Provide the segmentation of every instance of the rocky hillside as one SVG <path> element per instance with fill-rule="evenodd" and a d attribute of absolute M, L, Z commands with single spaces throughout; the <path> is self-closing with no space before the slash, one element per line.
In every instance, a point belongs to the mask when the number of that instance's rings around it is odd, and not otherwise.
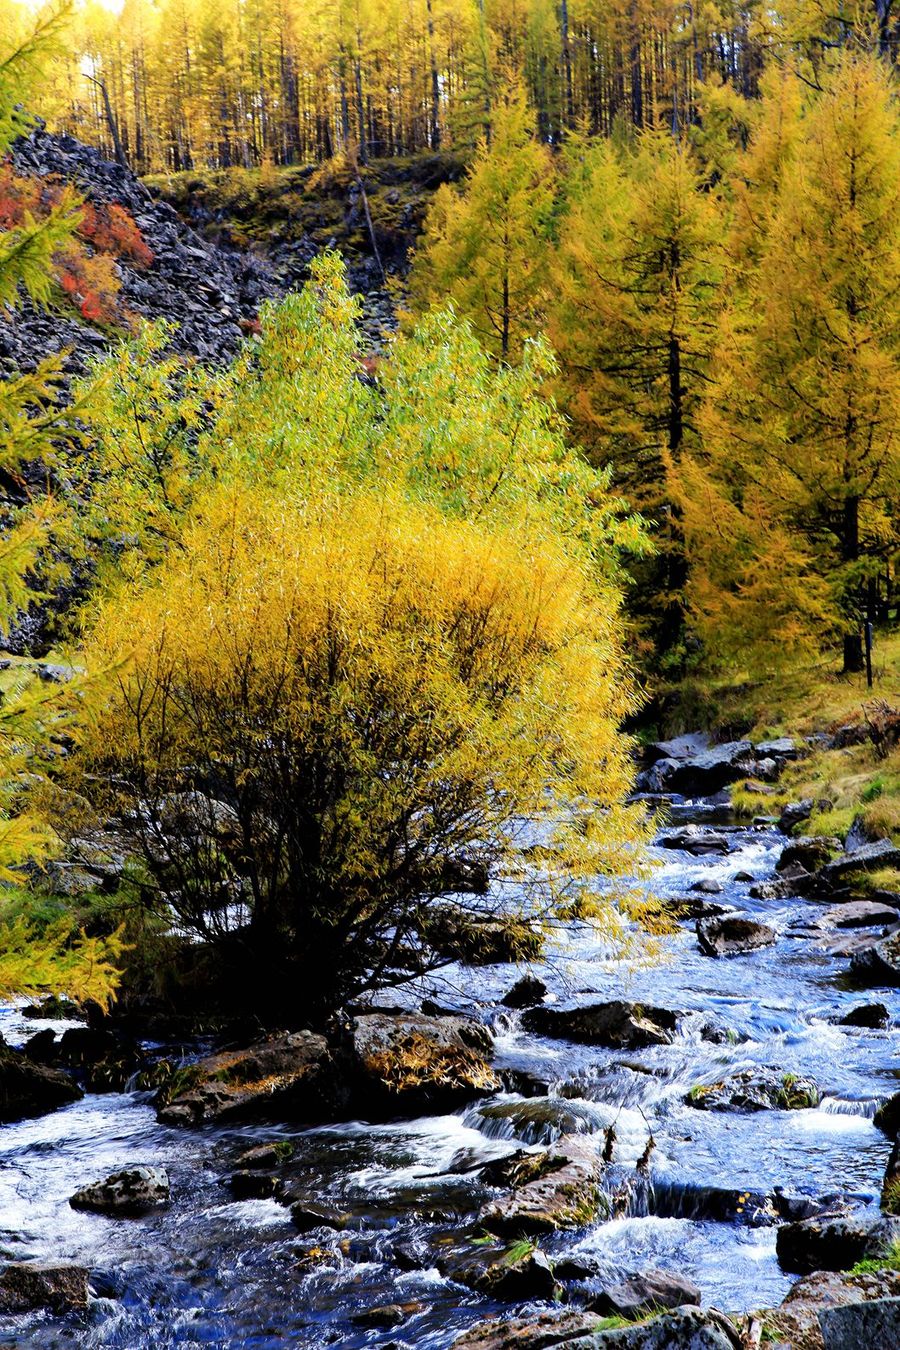
<path fill-rule="evenodd" d="M 265 263 L 247 252 L 207 242 L 184 222 L 169 204 L 152 196 L 133 174 L 71 137 L 52 135 L 40 125 L 29 137 L 19 140 L 13 148 L 10 169 L 17 179 L 38 179 L 45 196 L 64 183 L 72 183 L 92 211 L 112 206 L 132 219 L 146 248 L 138 259 L 121 252 L 114 257 L 118 311 L 123 317 L 123 328 L 135 316 L 169 319 L 177 328 L 173 345 L 206 361 L 221 362 L 234 354 L 245 328 L 255 317 L 260 301 L 278 289 Z M 5 319 L 0 331 L 0 373 L 33 368 L 46 355 L 70 349 L 67 368 L 79 374 L 87 358 L 105 349 L 117 326 L 91 317 L 87 307 L 66 303 L 62 296 L 59 305 L 45 313 L 28 306 Z"/>

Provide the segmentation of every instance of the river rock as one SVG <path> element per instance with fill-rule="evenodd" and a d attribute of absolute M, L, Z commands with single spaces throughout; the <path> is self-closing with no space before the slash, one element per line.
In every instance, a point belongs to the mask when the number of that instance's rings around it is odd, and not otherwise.
<path fill-rule="evenodd" d="M 714 895 L 721 894 L 723 887 L 720 881 L 713 877 L 703 877 L 691 885 L 691 891 L 709 895 Z"/>
<path fill-rule="evenodd" d="M 841 841 L 835 837 L 821 836 L 800 836 L 786 845 L 782 851 L 776 864 L 776 870 L 780 875 L 792 866 L 800 866 L 807 872 L 813 872 L 827 864 L 834 855 L 841 852 Z"/>
<path fill-rule="evenodd" d="M 239 1169 L 229 1176 L 228 1184 L 232 1194 L 236 1200 L 277 1198 L 280 1193 L 280 1181 L 269 1172 L 251 1169 Z"/>
<path fill-rule="evenodd" d="M 179 1072 L 173 1084 L 158 1093 L 158 1119 L 164 1124 L 197 1126 L 212 1121 L 275 1117 L 300 1123 L 317 1123 L 334 1117 L 348 1100 L 348 1085 L 338 1071 L 326 1039 L 309 1031 L 302 1031 L 273 1036 L 248 1048 L 214 1054 Z"/>
<path fill-rule="evenodd" d="M 764 924 L 743 918 L 726 916 L 722 918 L 696 922 L 696 929 L 700 950 L 710 957 L 722 957 L 746 954 L 774 944 L 778 939 L 774 929 Z"/>
<path fill-rule="evenodd" d="M 688 738 L 679 738 L 675 741 L 660 742 L 650 749 L 649 756 L 656 761 L 638 777 L 638 785 L 642 791 L 657 792 L 673 792 L 688 796 L 710 796 L 752 771 L 755 757 L 750 741 L 736 741 L 699 749 L 700 742 L 694 738 L 692 747 Z"/>
<path fill-rule="evenodd" d="M 485 1124 L 479 1126 L 490 1136 L 496 1134 L 509 1135 L 528 1145 L 550 1144 L 565 1134 L 588 1133 L 598 1129 L 597 1113 L 587 1104 L 550 1096 L 519 1101 L 491 1103 L 476 1108 L 477 1117 Z"/>
<path fill-rule="evenodd" d="M 799 1350 L 823 1350 L 820 1317 L 824 1309 L 862 1304 L 885 1297 L 900 1295 L 900 1273 L 885 1270 L 871 1273 L 854 1275 L 827 1271 L 820 1271 L 802 1278 L 792 1287 L 779 1308 L 765 1312 L 765 1322 L 778 1345 L 792 1346 Z M 851 1350 L 868 1350 L 868 1343 L 854 1342 Z"/>
<path fill-rule="evenodd" d="M 786 804 L 782 810 L 778 823 L 780 830 L 786 834 L 791 834 L 796 826 L 808 819 L 812 814 L 814 807 L 814 801 L 810 798 L 805 798 L 800 800 Z"/>
<path fill-rule="evenodd" d="M 647 1211 L 658 1218 L 674 1218 L 730 1224 L 753 1228 L 774 1226 L 784 1218 L 785 1199 L 779 1194 L 716 1186 L 676 1180 L 663 1176 L 654 1175 L 646 1197 Z"/>
<path fill-rule="evenodd" d="M 827 891 L 832 890 L 849 876 L 858 872 L 871 872 L 886 868 L 900 868 L 900 848 L 887 838 L 864 844 L 851 853 L 844 854 L 823 866 L 818 872 L 816 878 L 817 888 Z"/>
<path fill-rule="evenodd" d="M 575 1009 L 558 1009 L 541 1006 L 528 1011 L 521 1017 L 524 1029 L 541 1035 L 620 1049 L 632 1049 L 671 1043 L 680 1014 L 668 1009 L 618 1000 L 614 1000 Z"/>
<path fill-rule="evenodd" d="M 167 1205 L 170 1200 L 170 1185 L 168 1175 L 164 1169 L 145 1166 L 140 1166 L 121 1170 L 76 1192 L 69 1201 L 72 1208 L 104 1214 L 111 1217 L 133 1217 Z"/>
<path fill-rule="evenodd" d="M 649 1270 L 629 1277 L 619 1283 L 604 1285 L 600 1292 L 592 1296 L 587 1306 L 591 1310 L 603 1315 L 636 1319 L 649 1313 L 692 1305 L 700 1307 L 702 1296 L 700 1288 L 687 1278 L 670 1272 Z"/>
<path fill-rule="evenodd" d="M 880 1299 L 824 1309 L 818 1314 L 824 1350 L 875 1350 L 896 1350 L 900 1343 L 900 1296 Z"/>
<path fill-rule="evenodd" d="M 598 1319 L 596 1314 L 572 1311 L 548 1313 L 512 1321 L 491 1321 L 480 1323 L 454 1342 L 451 1350 L 548 1350 L 552 1347 L 562 1350 L 736 1350 L 740 1343 L 735 1331 L 721 1314 L 706 1313 L 693 1309 L 684 1309 L 631 1326 L 597 1331 Z"/>
<path fill-rule="evenodd" d="M 541 980 L 533 976 L 524 976 L 514 984 L 501 1001 L 504 1006 L 515 1009 L 522 1009 L 535 1006 L 541 1002 L 547 993 L 547 985 Z"/>
<path fill-rule="evenodd" d="M 751 898 L 763 900 L 782 900 L 798 894 L 798 890 L 793 879 L 782 878 L 775 880 L 757 883 L 751 886 L 748 893 Z M 808 875 L 803 871 L 803 877 Z"/>
<path fill-rule="evenodd" d="M 792 1273 L 805 1274 L 818 1270 L 846 1271 L 862 1260 L 883 1256 L 900 1238 L 900 1219 L 868 1213 L 847 1218 L 813 1218 L 785 1225 L 777 1231 L 776 1249 L 779 1262 L 783 1269 Z"/>
<path fill-rule="evenodd" d="M 894 907 L 877 900 L 856 900 L 833 905 L 817 922 L 817 927 L 848 929 L 870 927 L 888 927 L 900 921 L 900 911 Z"/>
<path fill-rule="evenodd" d="M 0 1043 L 0 1124 L 41 1116 L 81 1099 L 84 1094 L 68 1075 L 57 1069 L 34 1063 L 24 1055 Z"/>
<path fill-rule="evenodd" d="M 887 1007 L 882 1003 L 860 1005 L 852 1009 L 838 1020 L 838 1025 L 851 1026 L 872 1029 L 884 1029 L 890 1026 L 890 1017 Z"/>
<path fill-rule="evenodd" d="M 856 814 L 844 841 L 844 851 L 848 854 L 854 853 L 866 845 L 876 841 L 876 836 L 871 832 L 862 815 Z"/>
<path fill-rule="evenodd" d="M 499 1241 L 490 1246 L 483 1245 L 478 1232 L 469 1233 L 469 1246 L 450 1252 L 444 1252 L 437 1258 L 437 1267 L 442 1276 L 492 1298 L 507 1301 L 545 1300 L 552 1301 L 562 1292 L 548 1257 L 540 1250 L 524 1244 L 509 1248 Z M 479 1245 L 471 1245 L 474 1238 L 479 1238 Z"/>
<path fill-rule="evenodd" d="M 46 1308 L 59 1315 L 86 1307 L 88 1300 L 88 1271 L 79 1265 L 70 1263 L 44 1263 L 23 1261 L 8 1263 L 0 1272 L 0 1314 L 13 1314 Z"/>
<path fill-rule="evenodd" d="M 582 1136 L 562 1136 L 545 1155 L 539 1155 L 532 1176 L 525 1172 L 519 1184 L 508 1194 L 484 1207 L 479 1219 L 489 1230 L 506 1234 L 534 1234 L 561 1229 L 570 1229 L 587 1225 L 596 1215 L 601 1203 L 600 1184 L 604 1169 L 596 1141 Z"/>
<path fill-rule="evenodd" d="M 764 742 L 758 743 L 755 747 L 756 754 L 761 757 L 769 757 L 786 761 L 792 761 L 800 758 L 800 748 L 792 737 L 778 737 Z"/>
<path fill-rule="evenodd" d="M 873 1118 L 873 1124 L 891 1139 L 896 1139 L 900 1133 L 900 1091 L 893 1094 L 879 1105 Z"/>
<path fill-rule="evenodd" d="M 323 1227 L 340 1230 L 346 1227 L 349 1221 L 349 1215 L 329 1205 L 310 1199 L 296 1201 L 290 1205 L 291 1217 L 296 1228 L 304 1233 Z"/>
<path fill-rule="evenodd" d="M 353 1108 L 363 1113 L 379 1115 L 449 1108 L 469 1099 L 499 1090 L 501 1081 L 488 1062 L 494 1045 L 489 1031 L 482 1023 L 462 1016 L 429 1016 L 411 1013 L 370 1013 L 354 1018 L 349 1036 L 354 1075 Z"/>
<path fill-rule="evenodd" d="M 671 850 L 685 851 L 695 856 L 705 856 L 711 854 L 727 854 L 730 850 L 730 842 L 728 836 L 695 824 L 689 824 L 674 832 L 660 836 L 658 842 L 661 847 Z"/>
<path fill-rule="evenodd" d="M 792 1110 L 812 1108 L 818 1104 L 820 1096 L 817 1084 L 811 1079 L 790 1074 L 781 1074 L 768 1070 L 748 1070 L 731 1076 L 719 1082 L 708 1085 L 699 1085 L 690 1091 L 683 1100 L 697 1109 L 716 1111 L 754 1112 L 771 1109 Z"/>
<path fill-rule="evenodd" d="M 292 1157 L 294 1150 L 294 1144 L 288 1140 L 279 1140 L 255 1145 L 241 1153 L 235 1161 L 236 1168 L 244 1170 L 268 1170 L 276 1168 Z"/>
<path fill-rule="evenodd" d="M 900 986 L 900 933 L 895 933 L 852 954 L 850 969 L 853 976 L 860 982 L 870 986 Z"/>

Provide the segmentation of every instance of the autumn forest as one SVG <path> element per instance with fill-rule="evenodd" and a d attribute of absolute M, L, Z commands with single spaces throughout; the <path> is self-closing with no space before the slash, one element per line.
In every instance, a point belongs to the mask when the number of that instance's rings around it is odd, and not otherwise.
<path fill-rule="evenodd" d="M 0 1345 L 468 1350 L 849 1350 L 900 1345 L 900 1093 L 895 1092 L 900 976 L 900 18 L 891 0 L 719 2 L 634 0 L 0 0 L 0 1143 Z"/>

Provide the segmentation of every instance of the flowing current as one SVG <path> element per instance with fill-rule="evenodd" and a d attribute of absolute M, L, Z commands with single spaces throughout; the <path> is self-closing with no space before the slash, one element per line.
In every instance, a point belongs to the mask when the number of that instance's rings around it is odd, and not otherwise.
<path fill-rule="evenodd" d="M 417 1244 L 426 1253 L 470 1219 L 483 1191 L 477 1167 L 527 1145 L 536 1147 L 563 1132 L 598 1132 L 616 1124 L 615 1174 L 627 1175 L 653 1132 L 652 1189 L 638 1213 L 547 1240 L 547 1254 L 590 1262 L 603 1277 L 654 1267 L 680 1272 L 701 1286 L 705 1303 L 735 1312 L 779 1303 L 791 1285 L 775 1258 L 775 1227 L 748 1225 L 738 1204 L 725 1218 L 710 1217 L 712 1192 L 783 1192 L 791 1196 L 848 1196 L 860 1205 L 876 1203 L 890 1145 L 870 1122 L 876 1103 L 899 1088 L 895 1033 L 835 1025 L 852 1006 L 876 998 L 900 1017 L 897 993 L 852 991 L 845 979 L 847 960 L 832 957 L 803 928 L 826 910 L 803 900 L 753 901 L 738 874 L 769 878 L 785 840 L 774 829 L 741 827 L 730 831 L 732 851 L 714 860 L 662 849 L 653 889 L 666 896 L 687 895 L 698 879 L 715 879 L 723 890 L 712 898 L 776 928 L 779 943 L 751 955 L 715 960 L 701 954 L 690 922 L 664 941 L 667 960 L 646 968 L 611 963 L 587 926 L 568 928 L 547 962 L 533 966 L 561 1006 L 622 997 L 690 1012 L 673 1044 L 626 1053 L 542 1038 L 523 1032 L 518 1015 L 496 1006 L 520 973 L 510 966 L 450 971 L 431 990 L 442 1006 L 479 1014 L 496 1030 L 496 1066 L 525 1073 L 544 1096 L 500 1095 L 450 1114 L 378 1125 L 354 1122 L 310 1130 L 264 1127 L 173 1130 L 157 1125 L 148 1092 L 93 1095 L 52 1115 L 0 1128 L 0 1246 L 7 1259 L 70 1260 L 89 1266 L 95 1296 L 85 1317 L 62 1321 L 45 1313 L 0 1321 L 0 1346 L 153 1348 L 176 1347 L 416 1347 L 445 1350 L 462 1330 L 501 1306 L 440 1276 L 432 1264 L 413 1270 L 401 1255 Z M 352 1216 L 347 1229 L 298 1236 L 287 1210 L 271 1200 L 234 1201 L 223 1183 L 237 1156 L 254 1141 L 289 1138 L 318 1198 Z M 696 1110 L 684 1100 L 690 1089 L 759 1066 L 815 1078 L 823 1095 L 819 1109 L 731 1114 Z M 172 1207 L 148 1218 L 111 1219 L 69 1208 L 73 1191 L 119 1168 L 141 1164 L 165 1166 L 172 1182 Z M 0 1031 L 18 1045 L 38 1028 L 68 1024 L 27 1021 L 9 1008 L 0 1015 Z M 383 1329 L 364 1324 L 367 1309 L 405 1304 L 402 1324 Z M 721 1045 L 701 1039 L 702 1020 L 713 1019 L 733 1032 Z"/>

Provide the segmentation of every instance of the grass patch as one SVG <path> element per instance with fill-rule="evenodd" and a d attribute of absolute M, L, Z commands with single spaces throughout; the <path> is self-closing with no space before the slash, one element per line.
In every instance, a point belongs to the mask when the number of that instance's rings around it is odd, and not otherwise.
<path fill-rule="evenodd" d="M 849 1273 L 855 1275 L 875 1274 L 886 1271 L 900 1271 L 900 1242 L 891 1246 L 883 1256 L 864 1259 L 852 1267 Z"/>

